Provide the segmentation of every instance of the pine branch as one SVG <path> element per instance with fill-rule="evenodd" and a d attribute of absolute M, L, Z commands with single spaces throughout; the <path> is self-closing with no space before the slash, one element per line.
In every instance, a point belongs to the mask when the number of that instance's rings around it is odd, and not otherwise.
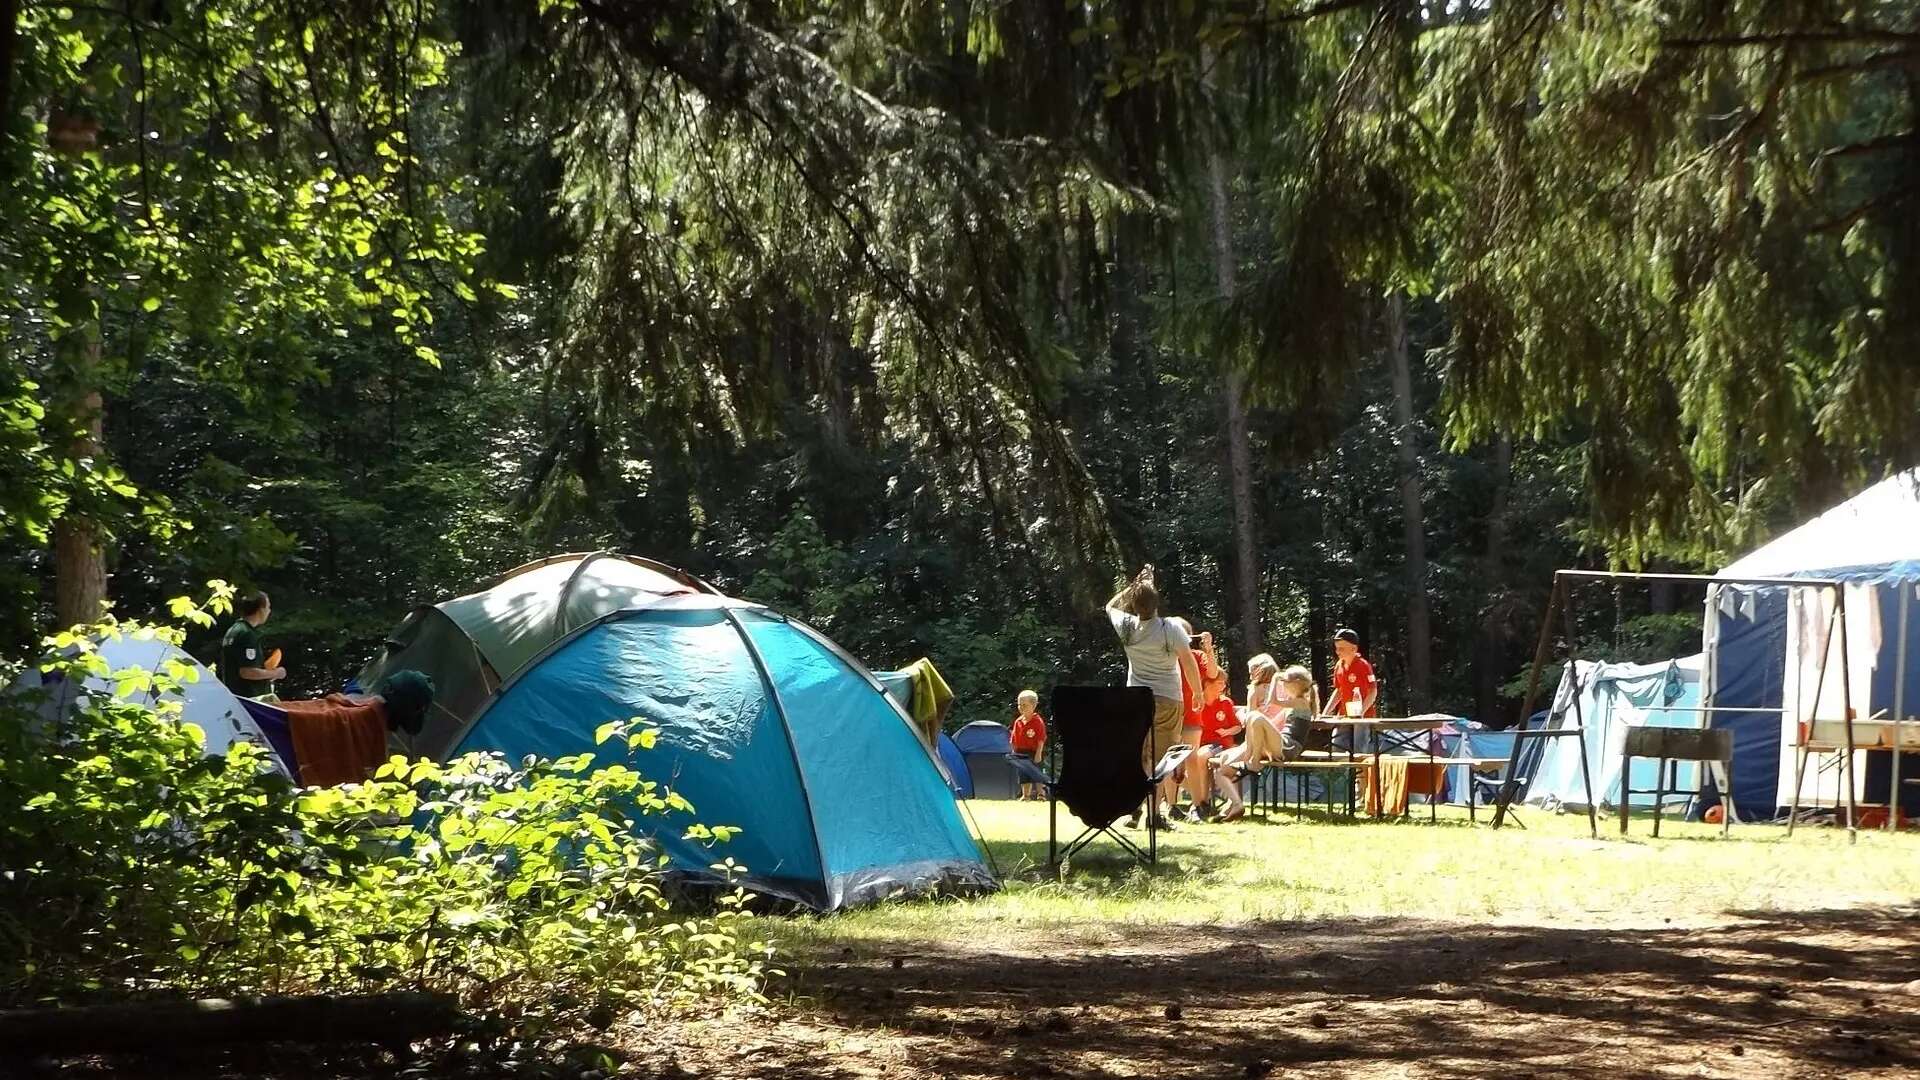
<path fill-rule="evenodd" d="M 1812 231 L 1824 234 L 1843 233 L 1855 224 L 1878 211 L 1890 208 L 1905 202 L 1920 193 L 1920 188 L 1909 187 L 1890 192 L 1857 205 L 1854 209 L 1839 217 L 1815 223 L 1811 227 Z"/>
<path fill-rule="evenodd" d="M 1673 37 L 1661 39 L 1661 47 L 1675 49 L 1703 49 L 1765 47 L 1802 44 L 1871 44 L 1912 45 L 1920 42 L 1920 31 L 1902 31 L 1876 27 L 1843 27 L 1829 30 L 1809 30 L 1766 33 Z"/>
<path fill-rule="evenodd" d="M 1875 53 L 1855 61 L 1820 66 L 1802 70 L 1796 77 L 1797 81 L 1810 82 L 1833 77 L 1848 77 L 1880 70 L 1900 70 L 1920 67 L 1920 49 L 1897 49 Z"/>
<path fill-rule="evenodd" d="M 1884 135 L 1824 150 L 1818 156 L 1816 164 L 1835 158 L 1861 156 L 1890 151 L 1913 149 L 1916 144 L 1916 130 L 1910 130 Z"/>

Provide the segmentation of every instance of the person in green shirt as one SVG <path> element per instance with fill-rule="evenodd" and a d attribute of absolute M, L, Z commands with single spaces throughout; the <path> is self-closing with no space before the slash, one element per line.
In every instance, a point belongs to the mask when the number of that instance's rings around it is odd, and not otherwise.
<path fill-rule="evenodd" d="M 265 592 L 256 592 L 239 602 L 237 610 L 240 617 L 229 628 L 222 639 L 218 667 L 218 677 L 234 694 L 245 697 L 261 697 L 272 693 L 272 684 L 286 677 L 284 666 L 267 667 L 263 637 L 258 629 L 271 614 L 271 600 Z"/>

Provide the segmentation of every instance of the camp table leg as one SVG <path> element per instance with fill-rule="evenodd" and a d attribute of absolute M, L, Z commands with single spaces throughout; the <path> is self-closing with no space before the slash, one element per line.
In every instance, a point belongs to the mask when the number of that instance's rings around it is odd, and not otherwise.
<path fill-rule="evenodd" d="M 1385 796 L 1383 778 L 1381 774 L 1381 753 L 1380 740 L 1376 737 L 1371 739 L 1373 756 L 1373 773 L 1370 779 L 1370 789 L 1373 793 L 1375 804 L 1371 811 L 1376 820 L 1384 816 Z"/>
<path fill-rule="evenodd" d="M 1790 803 L 1790 812 L 1787 833 L 1791 836 L 1797 822 L 1800 796 L 1809 754 L 1805 746 L 1805 737 L 1803 733 L 1800 746 L 1796 747 L 1797 761 L 1794 787 Z"/>
<path fill-rule="evenodd" d="M 1632 757 L 1624 757 L 1622 773 L 1621 790 L 1622 797 L 1619 808 L 1619 830 L 1622 837 L 1629 833 L 1630 807 L 1630 777 Z"/>
<path fill-rule="evenodd" d="M 1426 778 L 1428 791 L 1427 795 L 1430 811 L 1430 823 L 1437 824 L 1437 791 L 1442 785 L 1442 777 L 1437 771 L 1433 749 L 1433 733 L 1429 732 L 1427 736 L 1428 761 L 1429 771 Z"/>
<path fill-rule="evenodd" d="M 1656 780 L 1654 814 L 1654 820 L 1652 834 L 1655 838 L 1659 838 L 1664 796 L 1666 791 L 1668 759 L 1663 757 L 1658 760 L 1656 771 Z"/>

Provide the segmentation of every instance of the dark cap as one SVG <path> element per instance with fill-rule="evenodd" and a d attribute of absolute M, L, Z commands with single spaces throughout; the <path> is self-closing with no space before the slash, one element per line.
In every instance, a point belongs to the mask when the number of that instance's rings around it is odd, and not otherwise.
<path fill-rule="evenodd" d="M 1341 628 L 1335 631 L 1333 636 L 1336 641 L 1342 641 L 1359 646 L 1359 636 L 1355 631 L 1349 628 Z"/>

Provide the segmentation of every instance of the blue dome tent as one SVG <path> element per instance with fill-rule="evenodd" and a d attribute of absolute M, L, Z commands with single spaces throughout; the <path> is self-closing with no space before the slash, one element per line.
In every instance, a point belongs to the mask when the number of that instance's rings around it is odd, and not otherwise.
<path fill-rule="evenodd" d="M 592 735 L 603 722 L 637 717 L 660 727 L 658 744 L 637 756 L 636 768 L 688 799 L 694 812 L 644 820 L 678 876 L 713 881 L 712 863 L 728 857 L 745 867 L 744 887 L 825 912 L 906 892 L 991 890 L 996 885 L 957 810 L 954 798 L 909 721 L 868 670 L 818 633 L 755 604 L 711 593 L 685 592 L 599 616 L 555 641 L 506 682 L 457 739 L 454 754 L 491 750 L 512 758 L 597 752 Z M 715 849 L 681 836 L 693 822 L 738 827 L 741 834 Z"/>
<path fill-rule="evenodd" d="M 968 777 L 966 798 L 1013 799 L 1019 795 L 1021 780 L 1009 759 L 1011 752 L 1010 731 L 1006 725 L 988 720 L 979 720 L 965 725 L 951 736 L 954 747 L 964 760 Z"/>

